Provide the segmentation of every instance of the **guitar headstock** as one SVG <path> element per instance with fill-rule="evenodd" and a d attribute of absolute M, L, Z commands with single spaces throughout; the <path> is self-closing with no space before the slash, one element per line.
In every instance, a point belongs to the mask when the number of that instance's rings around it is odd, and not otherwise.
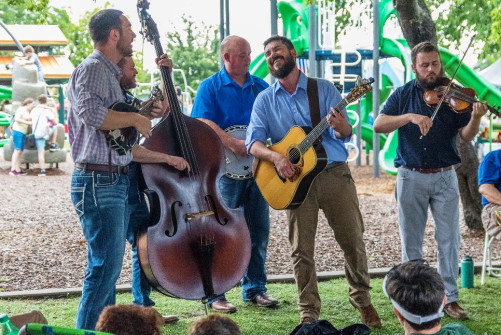
<path fill-rule="evenodd" d="M 140 34 L 147 40 L 154 45 L 155 40 L 158 40 L 159 36 L 158 29 L 156 24 L 151 17 L 151 16 L 147 11 L 149 8 L 150 3 L 146 0 L 138 0 L 137 4 L 137 8 L 138 14 L 141 24 L 141 29 Z"/>
<path fill-rule="evenodd" d="M 155 101 L 163 101 L 164 99 L 162 92 L 157 85 L 156 85 L 152 87 L 151 95 Z"/>
<path fill-rule="evenodd" d="M 369 92 L 373 89 L 372 88 L 371 84 L 375 81 L 372 77 L 367 79 L 363 79 L 359 77 L 356 82 L 356 86 L 352 89 L 351 89 L 349 93 L 345 98 L 345 100 L 349 103 L 350 103 L 358 99 L 368 92 Z"/>

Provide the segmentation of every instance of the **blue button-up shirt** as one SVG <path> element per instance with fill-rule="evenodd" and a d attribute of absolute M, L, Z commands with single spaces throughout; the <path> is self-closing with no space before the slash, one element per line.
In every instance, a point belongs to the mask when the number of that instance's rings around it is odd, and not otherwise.
<path fill-rule="evenodd" d="M 293 126 L 312 126 L 310 115 L 308 98 L 307 93 L 307 76 L 301 72 L 295 92 L 289 94 L 278 81 L 259 95 L 254 105 L 249 126 L 247 130 L 246 143 L 247 151 L 256 140 L 266 144 L 268 138 L 270 138 L 272 144 L 279 142 Z M 328 163 L 346 161 L 348 154 L 344 145 L 344 141 L 349 141 L 350 137 L 344 139 L 338 139 L 335 135 L 333 129 L 329 127 L 322 134 L 322 144 L 326 151 L 328 158 Z M 325 118 L 330 111 L 330 107 L 335 107 L 342 99 L 340 94 L 333 84 L 326 80 L 321 79 L 317 79 L 318 86 L 320 117 Z M 347 118 L 346 110 L 342 110 Z"/>
<path fill-rule="evenodd" d="M 220 128 L 225 129 L 231 126 L 238 125 L 248 125 L 255 97 L 254 91 L 252 85 L 256 88 L 257 92 L 261 92 L 269 86 L 265 81 L 257 77 L 247 73 L 247 81 L 242 87 L 231 78 L 223 67 L 221 70 L 203 81 L 199 86 L 192 110 L 191 117 L 204 118 L 210 120 L 217 124 Z"/>
<path fill-rule="evenodd" d="M 437 114 L 427 135 L 420 139 L 421 133 L 418 125 L 411 123 L 406 124 L 398 129 L 398 140 L 397 155 L 394 163 L 396 167 L 403 166 L 418 168 L 441 168 L 450 166 L 459 163 L 460 159 L 457 151 L 456 142 L 456 138 L 459 129 L 465 126 L 469 123 L 471 116 L 470 112 L 461 114 L 454 112 L 448 105 L 443 104 Z M 435 108 L 425 104 L 423 97 L 424 89 L 414 80 L 398 88 L 387 100 L 385 105 L 381 113 L 393 116 L 402 115 L 408 113 L 414 113 L 431 117 Z"/>
<path fill-rule="evenodd" d="M 72 158 L 75 163 L 109 164 L 109 148 L 103 132 L 99 129 L 107 115 L 109 106 L 118 101 L 123 101 L 123 96 L 119 81 L 122 75 L 121 69 L 110 61 L 102 52 L 96 50 L 77 67 L 70 78 L 68 88 L 68 98 L 70 105 L 68 116 L 68 132 Z M 122 156 L 118 155 L 115 150 L 111 150 L 111 164 L 124 166 L 130 162 L 132 157 L 130 152 Z"/>

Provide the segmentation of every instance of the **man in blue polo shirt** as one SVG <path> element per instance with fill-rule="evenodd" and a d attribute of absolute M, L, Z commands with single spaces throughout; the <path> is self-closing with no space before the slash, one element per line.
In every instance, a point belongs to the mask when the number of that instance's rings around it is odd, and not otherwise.
<path fill-rule="evenodd" d="M 249 123 L 253 104 L 257 94 L 269 86 L 265 81 L 249 74 L 250 56 L 251 51 L 250 44 L 244 39 L 238 36 L 230 35 L 223 40 L 220 47 L 221 55 L 224 61 L 224 66 L 221 70 L 205 80 L 199 86 L 192 111 L 191 116 L 199 119 L 207 124 L 217 133 L 223 144 L 239 161 L 247 157 L 244 137 L 237 138 L 224 131 L 233 126 L 239 126 L 246 127 Z M 240 208 L 243 212 L 251 237 L 251 256 L 247 271 L 241 282 L 243 299 L 263 307 L 275 307 L 279 302 L 266 294 L 266 283 L 267 279 L 265 265 L 269 233 L 269 206 L 265 201 L 250 173 L 237 174 L 229 172 L 221 178 L 220 187 L 222 195 L 227 205 L 232 208 Z M 237 308 L 222 295 L 208 302 L 214 311 L 230 313 L 236 312 Z M 247 166 L 249 171 L 251 166 L 251 161 Z"/>
<path fill-rule="evenodd" d="M 417 78 L 397 89 L 388 99 L 383 110 L 374 123 L 374 130 L 378 133 L 387 133 L 398 129 L 398 144 L 395 165 L 399 169 L 396 184 L 396 195 L 399 213 L 399 226 L 402 248 L 402 262 L 422 258 L 422 247 L 429 206 L 435 222 L 435 237 L 438 249 L 438 270 L 445 284 L 447 303 L 444 310 L 451 318 L 466 319 L 468 314 L 458 305 L 458 290 L 457 286 L 460 236 L 459 229 L 459 193 L 457 177 L 453 166 L 461 162 L 456 147 L 456 137 L 458 133 L 464 141 L 471 141 L 477 133 L 481 118 L 487 111 L 486 105 L 479 103 L 473 104 L 473 113 L 458 114 L 444 103 L 432 121 L 431 117 L 435 109 L 425 103 L 423 97 L 424 91 L 433 89 L 438 86 L 443 74 L 443 70 L 437 46 L 429 42 L 421 42 L 411 50 L 412 68 Z"/>
<path fill-rule="evenodd" d="M 501 241 L 501 150 L 496 150 L 488 153 L 483 159 L 478 170 L 478 177 L 479 191 L 482 195 L 482 206 L 483 204 L 482 219 L 483 225 L 486 231 L 489 235 L 494 236 Z"/>

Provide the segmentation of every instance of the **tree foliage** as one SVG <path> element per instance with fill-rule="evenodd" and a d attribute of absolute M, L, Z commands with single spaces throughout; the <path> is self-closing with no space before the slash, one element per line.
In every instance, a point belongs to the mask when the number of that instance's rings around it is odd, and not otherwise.
<path fill-rule="evenodd" d="M 174 68 L 183 70 L 187 78 L 189 86 L 196 90 L 201 81 L 211 75 L 219 69 L 219 47 L 218 30 L 212 26 L 208 26 L 203 23 L 198 27 L 191 17 L 187 17 L 183 15 L 182 19 L 185 28 L 166 33 L 167 43 L 166 52 L 173 61 Z M 176 77 L 175 81 L 179 83 L 183 81 Z"/>

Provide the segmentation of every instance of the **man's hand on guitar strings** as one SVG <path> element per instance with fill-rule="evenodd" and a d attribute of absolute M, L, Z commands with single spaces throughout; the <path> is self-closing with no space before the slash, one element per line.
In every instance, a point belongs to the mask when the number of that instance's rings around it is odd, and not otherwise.
<path fill-rule="evenodd" d="M 346 123 L 346 119 L 344 114 L 337 111 L 335 108 L 331 107 L 331 111 L 326 117 L 326 119 L 330 127 L 336 130 L 342 129 L 342 128 Z"/>
<path fill-rule="evenodd" d="M 149 113 L 148 114 L 150 119 L 153 119 L 163 117 L 166 111 L 166 109 L 164 109 L 163 103 L 160 101 L 154 101 L 151 109 Z M 152 97 L 148 100 L 154 100 L 154 97 Z"/>
<path fill-rule="evenodd" d="M 137 119 L 134 126 L 140 134 L 146 138 L 149 138 L 151 135 L 151 121 L 147 117 L 137 114 L 133 114 Z"/>
<path fill-rule="evenodd" d="M 296 167 L 290 162 L 288 158 L 278 153 L 276 153 L 275 157 L 273 160 L 273 162 L 278 173 L 282 178 L 288 178 L 292 177 L 295 173 L 296 171 Z"/>

